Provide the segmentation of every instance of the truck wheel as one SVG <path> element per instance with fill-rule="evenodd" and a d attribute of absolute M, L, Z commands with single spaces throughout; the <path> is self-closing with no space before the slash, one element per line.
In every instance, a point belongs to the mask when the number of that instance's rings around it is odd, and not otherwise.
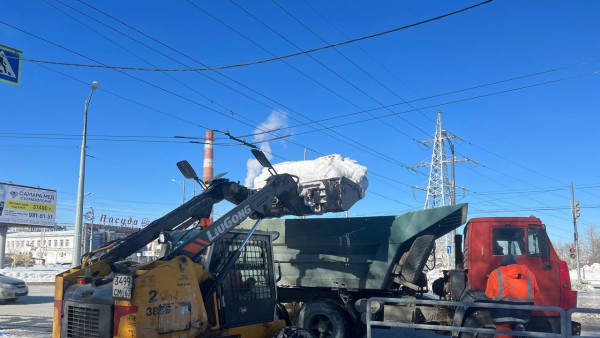
<path fill-rule="evenodd" d="M 292 326 L 288 326 L 281 329 L 277 331 L 277 333 L 272 337 L 275 338 L 315 338 L 315 337 L 310 331 L 297 327 Z"/>
<path fill-rule="evenodd" d="M 463 327 L 478 328 L 490 328 L 494 329 L 496 325 L 494 325 L 491 317 L 489 311 L 481 310 L 474 311 L 464 320 Z M 469 332 L 464 332 L 459 336 L 462 338 L 494 338 L 494 334 L 488 334 Z"/>
<path fill-rule="evenodd" d="M 301 309 L 297 315 L 295 325 L 308 330 L 317 338 L 343 338 L 351 336 L 347 319 L 342 310 L 333 303 L 322 301 L 307 302 Z"/>

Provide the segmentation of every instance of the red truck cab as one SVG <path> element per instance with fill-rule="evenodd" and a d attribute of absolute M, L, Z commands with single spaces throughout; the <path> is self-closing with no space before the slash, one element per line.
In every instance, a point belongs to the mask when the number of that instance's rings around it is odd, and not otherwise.
<path fill-rule="evenodd" d="M 546 306 L 557 306 L 567 310 L 577 306 L 577 292 L 572 290 L 569 274 L 566 262 L 560 260 L 548 237 L 545 226 L 538 217 L 491 217 L 470 219 L 464 230 L 464 239 L 463 263 L 467 276 L 467 289 L 472 290 L 484 290 L 490 273 L 500 266 L 503 257 L 509 253 L 514 255 L 517 259 L 518 263 L 526 265 L 535 276 L 540 290 L 535 300 L 535 305 Z M 556 316 L 556 313 L 533 313 L 531 318 L 542 316 Z"/>

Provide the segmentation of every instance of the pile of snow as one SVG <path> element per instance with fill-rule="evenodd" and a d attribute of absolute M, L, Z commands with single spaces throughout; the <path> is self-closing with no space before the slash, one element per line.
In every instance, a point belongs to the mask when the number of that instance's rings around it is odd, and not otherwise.
<path fill-rule="evenodd" d="M 28 283 L 34 282 L 35 283 L 54 283 L 56 275 L 65 271 L 70 267 L 56 266 L 39 266 L 35 266 L 28 268 L 21 267 L 0 269 L 0 274 L 11 277 L 17 278 L 23 280 Z"/>
<path fill-rule="evenodd" d="M 282 162 L 273 166 L 278 173 L 286 173 L 300 177 L 298 182 L 302 183 L 340 177 L 345 177 L 359 185 L 361 190 L 362 197 L 368 188 L 368 180 L 366 176 L 367 168 L 356 163 L 356 161 L 349 158 L 344 158 L 338 154 L 333 154 L 320 157 L 314 160 Z M 254 179 L 254 188 L 261 188 L 266 184 L 266 180 L 272 175 L 264 167 L 261 174 Z"/>
<path fill-rule="evenodd" d="M 578 278 L 577 269 L 569 270 L 571 281 L 572 287 L 574 290 L 585 291 L 591 291 L 596 289 L 600 287 L 600 263 L 594 263 L 590 265 L 584 265 L 581 269 L 581 278 L 583 283 L 581 284 L 578 283 Z"/>
<path fill-rule="evenodd" d="M 596 281 L 600 282 L 600 264 L 598 263 L 594 263 L 591 265 L 584 265 L 581 269 L 581 278 L 587 280 L 592 281 Z M 573 281 L 577 279 L 577 269 L 574 269 L 569 271 L 570 273 L 570 277 Z"/>

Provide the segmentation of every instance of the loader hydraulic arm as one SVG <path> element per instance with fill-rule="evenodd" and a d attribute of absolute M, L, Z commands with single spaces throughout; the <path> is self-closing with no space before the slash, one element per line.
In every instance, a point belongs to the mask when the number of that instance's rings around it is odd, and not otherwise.
<path fill-rule="evenodd" d="M 281 203 L 293 214 L 301 214 L 302 210 L 297 210 L 298 205 L 298 189 L 297 184 L 292 175 L 286 174 L 278 174 L 280 175 L 270 177 L 267 182 L 266 186 L 257 191 L 247 191 L 249 196 L 242 201 L 235 207 L 213 223 L 198 232 L 190 232 L 185 236 L 179 239 L 176 247 L 162 258 L 164 260 L 169 260 L 179 255 L 183 255 L 193 258 L 219 239 L 226 233 L 237 226 L 248 217 L 257 218 L 264 218 L 272 215 L 274 201 Z M 229 199 L 234 203 L 233 198 Z"/>
<path fill-rule="evenodd" d="M 152 222 L 147 226 L 139 231 L 130 235 L 118 242 L 114 249 L 101 256 L 99 260 L 117 260 L 127 257 L 158 237 L 161 231 L 170 230 L 185 222 L 201 218 L 208 218 L 213 205 L 220 202 L 224 199 L 236 204 L 247 198 L 251 191 L 238 183 L 230 181 L 226 179 L 217 179 L 202 193 L 158 219 Z"/>

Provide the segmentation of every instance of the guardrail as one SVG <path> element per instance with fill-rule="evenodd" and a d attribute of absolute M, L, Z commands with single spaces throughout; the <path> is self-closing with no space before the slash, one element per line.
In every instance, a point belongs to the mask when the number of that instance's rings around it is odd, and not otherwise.
<path fill-rule="evenodd" d="M 571 332 L 572 330 L 572 314 L 575 313 L 593 313 L 600 314 L 600 309 L 586 308 L 572 308 L 567 311 L 567 331 L 565 332 Z M 580 338 L 595 338 L 598 336 L 577 336 Z"/>
<path fill-rule="evenodd" d="M 366 318 L 367 338 L 371 338 L 371 326 L 374 325 L 380 326 L 441 331 L 464 332 L 495 334 L 499 333 L 519 336 L 532 337 L 571 337 L 572 328 L 570 318 L 562 308 L 554 306 L 514 305 L 495 303 L 484 303 L 462 302 L 449 301 L 427 300 L 404 298 L 391 298 L 375 297 L 368 299 L 366 309 Z M 371 320 L 372 315 L 371 310 L 371 303 L 377 301 L 383 304 L 388 303 L 404 305 L 408 304 L 476 308 L 501 308 L 510 309 L 533 310 L 556 312 L 560 315 L 561 333 L 534 332 L 528 331 L 508 331 L 485 328 L 460 327 L 448 325 L 417 324 L 413 323 L 382 321 L 375 321 Z M 600 313 L 600 309 L 591 309 L 575 308 L 568 311 L 572 314 L 573 312 Z M 567 317 L 569 318 L 568 324 Z"/>

